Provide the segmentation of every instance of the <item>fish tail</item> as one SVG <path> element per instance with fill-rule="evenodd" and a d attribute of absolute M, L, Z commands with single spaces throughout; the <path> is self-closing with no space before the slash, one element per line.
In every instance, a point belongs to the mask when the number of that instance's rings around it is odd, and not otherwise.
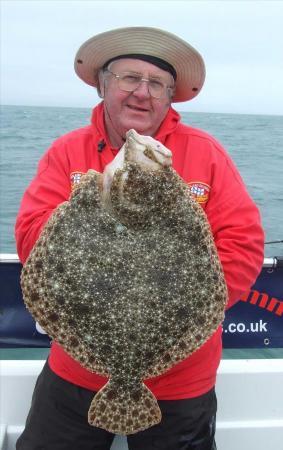
<path fill-rule="evenodd" d="M 110 379 L 106 385 L 96 394 L 91 403 L 88 414 L 88 420 L 91 425 L 104 429 L 112 433 L 124 435 L 132 434 L 146 429 L 161 422 L 161 412 L 156 399 L 150 390 L 142 383 L 132 390 L 125 391 L 113 383 Z"/>

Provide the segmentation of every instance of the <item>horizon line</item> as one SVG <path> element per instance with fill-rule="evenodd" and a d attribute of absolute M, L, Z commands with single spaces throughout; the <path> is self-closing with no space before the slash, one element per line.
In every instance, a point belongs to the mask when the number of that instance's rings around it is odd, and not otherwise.
<path fill-rule="evenodd" d="M 282 117 L 283 113 L 271 113 L 267 112 L 265 113 L 243 112 L 211 111 L 204 111 L 184 110 L 179 110 L 180 113 L 184 112 L 188 113 L 197 114 L 222 114 L 239 115 L 243 115 L 266 116 L 273 116 L 278 117 L 276 116 Z M 38 105 L 18 104 L 0 104 L 0 107 L 25 107 L 30 108 L 28 107 L 37 108 L 50 108 L 81 109 L 91 110 L 97 105 L 91 106 L 73 106 L 51 105 Z M 178 110 L 175 106 L 172 107 L 177 110 Z"/>

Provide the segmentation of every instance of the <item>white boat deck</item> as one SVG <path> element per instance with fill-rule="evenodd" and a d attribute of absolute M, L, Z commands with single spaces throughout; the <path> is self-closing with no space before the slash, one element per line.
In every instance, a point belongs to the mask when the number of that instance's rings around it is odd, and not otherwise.
<path fill-rule="evenodd" d="M 218 450 L 281 450 L 283 441 L 283 359 L 262 359 L 258 360 L 250 359 L 248 360 L 222 360 L 220 365 L 217 383 L 218 408 L 217 425 L 217 442 Z M 15 449 L 15 441 L 23 429 L 26 416 L 28 411 L 35 380 L 45 361 L 9 360 L 1 360 L 0 365 L 0 422 L 1 426 L 0 435 L 0 450 L 10 450 Z M 126 450 L 127 446 L 125 438 L 117 436 L 110 450 Z"/>

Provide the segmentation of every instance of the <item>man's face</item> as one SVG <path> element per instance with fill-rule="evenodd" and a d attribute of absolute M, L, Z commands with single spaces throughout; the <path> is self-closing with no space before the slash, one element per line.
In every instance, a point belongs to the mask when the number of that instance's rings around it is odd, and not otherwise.
<path fill-rule="evenodd" d="M 170 94 L 166 91 L 164 96 L 160 98 L 155 98 L 150 95 L 147 81 L 142 83 L 132 92 L 127 92 L 120 89 L 117 78 L 110 73 L 104 74 L 104 82 L 101 86 L 101 91 L 104 98 L 106 127 L 110 138 L 112 133 L 123 138 L 128 130 L 133 128 L 140 134 L 154 136 L 160 125 L 167 113 L 170 106 Z M 174 82 L 172 75 L 168 72 L 163 70 L 152 64 L 138 59 L 129 59 L 125 58 L 113 62 L 107 67 L 110 71 L 118 75 L 128 72 L 141 74 L 143 78 L 150 79 L 154 78 L 159 80 L 167 86 L 173 86 Z"/>

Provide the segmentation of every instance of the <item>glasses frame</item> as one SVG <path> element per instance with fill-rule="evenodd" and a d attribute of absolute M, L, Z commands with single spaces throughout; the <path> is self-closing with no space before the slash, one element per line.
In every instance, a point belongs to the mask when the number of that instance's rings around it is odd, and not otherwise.
<path fill-rule="evenodd" d="M 143 78 L 142 74 L 137 73 L 133 72 L 123 72 L 120 74 L 115 73 L 111 71 L 108 67 L 105 71 L 109 73 L 115 77 L 118 82 L 119 89 L 125 92 L 133 92 L 140 87 L 141 83 L 144 82 L 148 83 L 152 81 L 157 80 L 163 85 L 164 91 L 164 95 L 157 97 L 151 93 L 151 88 L 149 84 L 148 85 L 148 91 L 151 97 L 155 98 L 156 99 L 161 99 L 165 97 L 167 92 L 167 94 L 171 97 L 173 96 L 173 91 L 175 86 L 169 86 L 165 83 L 158 79 L 150 78 Z M 139 76 L 140 78 L 139 84 L 133 89 L 129 90 L 123 89 L 120 87 L 120 83 L 119 83 L 122 77 L 122 74 L 126 74 Z"/>

